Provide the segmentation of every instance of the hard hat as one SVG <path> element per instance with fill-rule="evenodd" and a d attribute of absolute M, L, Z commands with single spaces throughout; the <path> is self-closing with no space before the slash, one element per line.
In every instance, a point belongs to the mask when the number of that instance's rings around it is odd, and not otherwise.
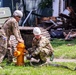
<path fill-rule="evenodd" d="M 41 34 L 41 30 L 37 27 L 36 26 L 33 30 L 33 34 L 36 35 L 40 35 Z"/>
<path fill-rule="evenodd" d="M 23 15 L 23 13 L 19 10 L 15 10 L 13 14 L 13 16 L 17 16 L 22 17 Z"/>

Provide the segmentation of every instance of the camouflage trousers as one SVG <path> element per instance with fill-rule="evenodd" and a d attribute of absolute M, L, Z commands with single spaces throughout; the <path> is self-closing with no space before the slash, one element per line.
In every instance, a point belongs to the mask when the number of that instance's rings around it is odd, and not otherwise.
<path fill-rule="evenodd" d="M 2 47 L 2 50 L 0 45 L 0 64 L 2 62 L 6 54 L 7 49 L 6 49 Z"/>
<path fill-rule="evenodd" d="M 13 57 L 14 49 L 10 47 L 8 47 L 7 50 L 5 58 L 7 58 L 7 63 L 9 63 L 13 62 Z"/>
<path fill-rule="evenodd" d="M 3 30 L 1 28 L 0 30 L 0 64 L 2 62 L 6 54 L 7 50 L 7 39 Z"/>
<path fill-rule="evenodd" d="M 30 52 L 30 53 L 32 56 L 33 57 L 36 59 L 40 59 L 41 62 L 46 62 L 48 57 L 50 57 L 50 53 L 49 55 L 50 51 L 49 53 L 48 50 L 45 48 L 42 49 L 44 50 L 39 50 L 39 48 L 35 49 L 33 48 L 29 48 L 28 52 L 29 50 Z M 46 50 L 48 52 L 43 51 Z"/>
<path fill-rule="evenodd" d="M 14 55 L 13 55 L 15 50 L 17 50 L 16 45 L 17 47 L 18 42 L 15 37 L 14 35 L 11 35 L 9 40 L 8 41 L 8 46 L 6 54 L 7 56 L 8 61 L 7 59 L 8 63 L 11 63 L 13 61 Z"/>
<path fill-rule="evenodd" d="M 9 41 L 7 41 L 7 38 L 5 33 L 3 29 L 0 29 L 0 64 L 2 62 L 4 58 L 8 58 L 7 59 L 8 62 L 12 62 L 13 56 L 13 52 L 14 50 L 13 45 L 12 47 L 9 43 Z"/>

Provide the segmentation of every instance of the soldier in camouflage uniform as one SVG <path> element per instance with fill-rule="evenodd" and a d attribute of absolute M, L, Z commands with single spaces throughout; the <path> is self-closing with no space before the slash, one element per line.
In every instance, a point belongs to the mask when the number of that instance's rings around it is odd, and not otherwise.
<path fill-rule="evenodd" d="M 7 50 L 7 38 L 5 34 L 3 29 L 0 29 L 0 64 L 2 62 Z"/>
<path fill-rule="evenodd" d="M 22 16 L 23 16 L 23 13 L 19 10 L 15 10 L 13 14 L 13 17 L 10 17 L 9 19 L 8 18 L 2 27 L 2 30 L 4 30 L 4 32 L 7 38 L 7 57 L 8 57 L 8 62 L 12 62 L 12 53 L 11 52 L 12 52 L 12 50 L 9 43 L 9 40 L 11 35 L 14 35 L 16 37 L 16 39 L 18 42 L 21 42 L 24 43 L 24 41 L 23 41 L 22 37 L 21 37 L 20 30 L 19 30 L 19 26 L 18 25 L 19 20 L 21 19 Z M 4 53 L 4 55 L 6 54 Z M 0 55 L 1 56 L 1 55 Z M 1 58 L 1 57 L 0 58 Z"/>
<path fill-rule="evenodd" d="M 38 27 L 36 27 L 33 29 L 33 33 L 35 37 L 33 38 L 32 47 L 31 49 L 33 50 L 32 56 L 38 59 L 40 59 L 40 62 L 47 62 L 48 61 L 48 57 L 49 59 L 49 60 L 51 55 L 52 55 L 53 52 L 53 48 L 52 45 L 50 44 L 50 41 L 47 38 L 41 35 L 41 32 L 40 29 Z M 37 55 L 38 55 L 38 58 L 37 58 Z M 32 60 L 31 61 L 32 61 Z M 39 60 L 38 61 L 39 61 Z"/>

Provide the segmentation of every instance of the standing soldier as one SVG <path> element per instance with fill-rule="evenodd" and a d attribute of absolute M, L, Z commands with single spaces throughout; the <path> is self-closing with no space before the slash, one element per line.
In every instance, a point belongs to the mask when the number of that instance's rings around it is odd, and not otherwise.
<path fill-rule="evenodd" d="M 53 53 L 53 50 L 52 45 L 51 45 L 49 40 L 45 37 L 41 35 L 41 30 L 37 27 L 36 26 L 33 30 L 33 33 L 35 37 L 33 38 L 32 47 L 31 49 L 34 50 L 32 54 L 31 53 L 32 57 L 36 58 L 40 63 L 50 62 L 48 61 L 50 61 L 50 57 Z M 31 58 L 31 61 L 34 61 L 32 60 L 37 61 L 35 59 Z"/>
<path fill-rule="evenodd" d="M 7 38 L 3 29 L 0 29 L 0 64 L 2 62 L 7 50 Z"/>
<path fill-rule="evenodd" d="M 5 52 L 4 51 L 3 55 L 0 54 L 0 61 L 1 60 L 3 60 L 3 58 L 2 59 L 1 57 L 3 57 L 6 55 L 6 52 L 8 57 L 8 62 L 10 62 L 11 64 L 12 60 L 12 52 L 11 54 L 12 50 L 10 47 L 9 40 L 11 35 L 14 35 L 15 36 L 17 41 L 23 43 L 24 43 L 24 42 L 21 36 L 18 24 L 19 20 L 22 18 L 23 14 L 20 10 L 15 10 L 13 14 L 13 17 L 11 17 L 8 19 L 6 21 L 2 27 L 3 32 L 4 30 L 5 35 L 7 38 L 7 48 Z M 0 43 L 0 45 L 1 45 L 1 44 Z"/>

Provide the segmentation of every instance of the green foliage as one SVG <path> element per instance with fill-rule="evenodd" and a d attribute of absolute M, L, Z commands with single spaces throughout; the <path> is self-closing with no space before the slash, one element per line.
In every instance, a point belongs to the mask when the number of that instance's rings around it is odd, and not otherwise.
<path fill-rule="evenodd" d="M 52 7 L 52 0 L 41 0 L 40 4 L 39 5 L 40 8 L 42 9 Z"/>

